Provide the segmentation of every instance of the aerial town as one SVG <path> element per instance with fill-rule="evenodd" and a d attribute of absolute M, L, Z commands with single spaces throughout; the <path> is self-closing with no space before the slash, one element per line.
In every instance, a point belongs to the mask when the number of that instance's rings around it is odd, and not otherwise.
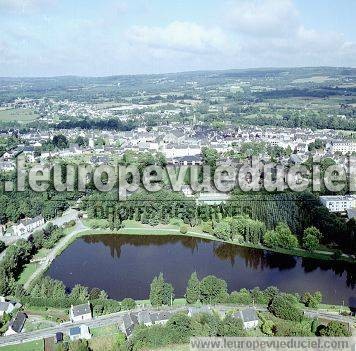
<path fill-rule="evenodd" d="M 0 351 L 99 351 L 304 350 L 355 350 L 356 340 L 356 73 L 355 2 L 350 0 L 213 0 L 209 1 L 115 0 L 92 1 L 24 0 L 0 0 Z"/>

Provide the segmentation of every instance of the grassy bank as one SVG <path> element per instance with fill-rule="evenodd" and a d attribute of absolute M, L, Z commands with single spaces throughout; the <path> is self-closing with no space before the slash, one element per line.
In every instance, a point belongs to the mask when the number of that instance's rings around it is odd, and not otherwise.
<path fill-rule="evenodd" d="M 356 264 L 355 260 L 347 256 L 342 256 L 337 259 L 333 257 L 334 253 L 333 251 L 320 251 L 310 252 L 300 248 L 291 249 L 277 248 L 271 248 L 261 245 L 256 245 L 251 243 L 243 242 L 243 243 L 231 241 L 225 241 L 203 232 L 199 226 L 192 228 L 185 234 L 181 233 L 178 225 L 159 225 L 154 227 L 133 221 L 125 221 L 122 229 L 113 231 L 109 229 L 89 229 L 78 234 L 78 236 L 93 235 L 118 234 L 133 235 L 156 235 L 163 236 L 167 235 L 186 236 L 216 241 L 226 243 L 243 247 L 262 250 L 289 255 L 331 261 L 343 261 Z M 89 227 L 91 227 L 91 221 L 86 219 L 85 224 Z"/>

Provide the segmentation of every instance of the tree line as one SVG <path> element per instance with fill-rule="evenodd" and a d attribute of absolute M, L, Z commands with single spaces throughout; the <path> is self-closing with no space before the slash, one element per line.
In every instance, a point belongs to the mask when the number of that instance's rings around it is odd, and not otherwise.
<path fill-rule="evenodd" d="M 264 243 L 268 246 L 291 248 L 300 245 L 311 251 L 317 247 L 318 243 L 326 245 L 336 244 L 341 251 L 353 253 L 356 248 L 356 230 L 355 221 L 345 222 L 335 214 L 328 211 L 320 202 L 317 196 L 311 193 L 295 193 L 269 194 L 265 193 L 249 194 L 233 194 L 229 200 L 219 205 L 201 205 L 179 193 L 165 190 L 154 193 L 140 191 L 133 194 L 125 201 L 118 201 L 114 193 L 94 193 L 86 197 L 83 201 L 83 206 L 90 218 L 101 219 L 108 219 L 112 229 L 120 229 L 124 220 L 133 220 L 154 226 L 160 223 L 168 224 L 175 219 L 181 220 L 185 225 L 193 227 L 201 224 L 203 231 L 208 232 L 221 239 L 249 242 L 255 244 Z M 314 236 L 312 231 L 305 234 L 305 230 L 314 226 L 318 231 Z M 290 239 L 290 243 L 282 244 L 284 238 Z"/>

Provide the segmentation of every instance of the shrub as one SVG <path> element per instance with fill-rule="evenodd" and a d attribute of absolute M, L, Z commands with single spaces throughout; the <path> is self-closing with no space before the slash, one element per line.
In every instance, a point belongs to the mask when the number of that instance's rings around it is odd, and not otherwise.
<path fill-rule="evenodd" d="M 134 300 L 131 298 L 126 298 L 121 301 L 121 309 L 124 310 L 131 310 L 136 308 L 136 304 L 135 300 Z"/>
<path fill-rule="evenodd" d="M 181 225 L 180 228 L 180 233 L 185 234 L 188 232 L 188 227 L 185 225 Z"/>
<path fill-rule="evenodd" d="M 271 313 L 273 313 L 276 317 L 296 322 L 301 322 L 303 315 L 303 311 L 299 307 L 295 298 L 293 295 L 287 294 L 282 293 L 274 297 L 269 308 Z"/>
<path fill-rule="evenodd" d="M 202 226 L 202 231 L 205 233 L 212 234 L 213 230 L 212 223 L 210 222 L 204 222 Z"/>

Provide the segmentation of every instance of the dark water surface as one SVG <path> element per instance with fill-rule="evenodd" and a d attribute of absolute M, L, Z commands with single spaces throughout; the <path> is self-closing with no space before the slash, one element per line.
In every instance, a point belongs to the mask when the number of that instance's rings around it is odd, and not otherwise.
<path fill-rule="evenodd" d="M 54 260 L 47 273 L 52 278 L 62 280 L 67 287 L 71 288 L 77 283 L 90 287 L 96 287 L 106 290 L 110 297 L 120 299 L 127 297 L 138 299 L 148 299 L 151 280 L 162 271 L 166 280 L 172 283 L 177 297 L 184 296 L 187 281 L 191 273 L 196 271 L 200 278 L 212 274 L 226 280 L 230 291 L 246 288 L 251 289 L 257 286 L 264 288 L 273 285 L 284 291 L 300 292 L 321 290 L 325 302 L 341 304 L 343 302 L 356 307 L 356 265 L 345 263 L 302 258 L 239 247 L 238 246 L 194 238 L 173 236 L 94 235 L 79 238 Z"/>

